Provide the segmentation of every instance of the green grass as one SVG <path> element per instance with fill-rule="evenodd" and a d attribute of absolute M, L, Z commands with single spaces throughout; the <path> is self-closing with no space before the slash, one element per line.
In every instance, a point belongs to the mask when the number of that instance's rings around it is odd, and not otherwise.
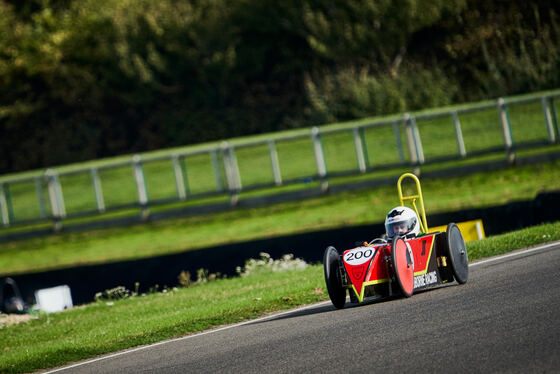
<path fill-rule="evenodd" d="M 150 343 L 207 329 L 211 327 L 247 320 L 270 312 L 326 299 L 325 294 L 315 294 L 315 288 L 323 287 L 322 268 L 317 265 L 304 270 L 279 273 L 259 274 L 245 278 L 239 277 L 214 281 L 203 285 L 180 289 L 166 293 L 151 294 L 112 302 L 101 301 L 56 314 L 40 314 L 39 318 L 28 323 L 0 329 L 0 372 L 25 372 L 63 364 L 72 361 L 137 345 Z"/>
<path fill-rule="evenodd" d="M 62 312 L 51 314 L 41 313 L 38 318 L 29 322 L 0 329 L 0 372 L 11 373 L 27 372 L 60 365 L 98 355 L 143 344 L 147 344 L 204 330 L 216 326 L 238 322 L 258 317 L 271 312 L 328 299 L 326 294 L 322 265 L 312 265 L 305 269 L 274 273 L 258 272 L 249 276 L 218 280 L 187 288 L 181 288 L 165 293 L 159 293 L 113 301 L 99 301 Z M 542 225 L 474 242 L 468 243 L 469 258 L 472 260 L 534 245 L 560 239 L 560 222 Z"/>
<path fill-rule="evenodd" d="M 203 151 L 203 154 L 189 155 L 180 160 L 187 195 L 217 193 L 226 189 L 226 178 L 221 155 L 217 154 L 218 175 L 215 174 L 211 150 L 220 143 L 215 142 L 195 146 L 164 150 L 142 154 L 143 168 L 150 200 L 177 199 L 178 193 L 171 159 L 149 161 L 156 156 L 170 156 L 176 152 Z M 130 156 L 119 157 L 57 167 L 58 172 L 81 171 L 75 174 L 61 175 L 60 179 L 68 216 L 97 209 L 93 185 L 89 167 L 100 167 L 99 172 L 106 208 L 110 209 L 129 204 L 136 204 L 138 199 Z M 295 180 L 317 175 L 317 168 L 309 128 L 233 139 L 229 143 L 238 145 L 250 141 L 266 141 L 279 136 L 300 135 L 302 138 L 278 141 L 276 145 L 283 180 Z M 402 119 L 402 114 L 380 118 L 368 118 L 357 121 L 321 126 L 323 148 L 328 172 L 358 171 L 358 160 L 351 131 L 328 133 L 332 130 L 343 129 L 349 130 L 352 126 Z M 473 152 L 503 145 L 501 128 L 496 107 L 472 112 L 459 114 L 467 155 Z M 389 124 L 365 128 L 363 140 L 366 150 L 366 161 L 369 166 L 375 167 L 401 162 L 396 144 L 398 139 L 403 146 L 402 157 L 407 164 L 409 158 L 403 123 L 399 125 L 396 138 L 393 125 Z M 40 192 L 34 181 L 13 182 L 3 185 L 12 205 L 11 221 L 15 223 L 39 218 L 41 211 L 39 207 L 40 198 L 45 202 L 44 209 L 46 214 L 50 216 L 50 207 L 45 180 L 39 182 Z M 418 119 L 417 123 L 422 141 L 426 162 L 436 157 L 458 155 L 458 149 L 452 117 L 446 116 L 430 119 Z M 508 108 L 514 143 L 533 141 L 546 141 L 548 137 L 540 101 L 528 103 L 512 104 Z M 274 183 L 268 144 L 240 147 L 235 150 L 243 189 L 265 183 Z M 0 182 L 7 182 L 21 176 L 43 176 L 42 170 L 11 175 L 0 176 Z M 444 109 L 460 109 L 473 108 L 477 103 L 452 107 L 426 110 L 417 114 L 439 113 Z M 126 162 L 128 165 L 114 166 L 119 162 Z M 265 193 L 272 193 L 279 190 L 269 190 Z"/>
<path fill-rule="evenodd" d="M 513 249 L 523 248 L 560 239 L 560 222 L 543 224 L 496 236 L 489 237 L 485 239 L 467 243 L 469 259 L 473 260 L 486 257 L 507 253 Z"/>
<path fill-rule="evenodd" d="M 83 232 L 65 233 L 40 238 L 0 243 L 0 275 L 7 275 L 80 265 L 149 257 L 222 244 L 337 227 L 382 222 L 387 212 L 398 203 L 396 189 L 393 185 L 365 190 L 341 193 L 295 202 L 249 209 L 238 209 L 220 213 L 136 225 Z M 532 199 L 540 192 L 560 189 L 560 160 L 550 163 L 505 169 L 455 178 L 433 179 L 422 179 L 422 186 L 427 214 L 477 207 L 491 206 L 517 200 Z"/>

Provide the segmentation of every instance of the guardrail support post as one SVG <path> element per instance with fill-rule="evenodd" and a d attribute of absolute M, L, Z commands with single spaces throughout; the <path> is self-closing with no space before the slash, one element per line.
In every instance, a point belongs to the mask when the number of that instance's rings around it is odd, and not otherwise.
<path fill-rule="evenodd" d="M 225 141 L 221 143 L 221 148 L 224 167 L 226 179 L 228 190 L 231 194 L 235 188 L 235 186 L 233 180 L 233 174 L 230 161 L 229 160 L 229 154 L 228 152 L 229 144 Z"/>
<path fill-rule="evenodd" d="M 502 129 L 502 133 L 507 156 L 507 160 L 510 164 L 514 162 L 516 156 L 513 150 L 513 140 L 509 118 L 505 101 L 503 98 L 499 98 L 497 102 L 499 114 L 500 122 Z"/>
<path fill-rule="evenodd" d="M 228 150 L 229 154 L 229 159 L 231 163 L 234 179 L 235 187 L 236 191 L 241 191 L 242 187 L 240 173 L 237 160 L 235 153 L 234 147 L 230 146 Z"/>
<path fill-rule="evenodd" d="M 46 217 L 46 210 L 44 197 L 41 178 L 37 177 L 34 179 L 36 191 L 38 199 L 39 211 L 39 215 L 41 219 L 45 219 Z"/>
<path fill-rule="evenodd" d="M 364 130 L 361 128 L 353 128 L 352 130 L 354 143 L 355 147 L 358 164 L 358 168 L 361 173 L 366 173 L 366 163 L 364 155 L 364 140 L 362 135 Z"/>
<path fill-rule="evenodd" d="M 419 176 L 420 172 L 420 165 L 424 163 L 424 158 L 418 131 L 414 117 L 410 113 L 406 113 L 404 117 L 406 134 L 410 157 L 410 160 L 413 167 L 413 173 Z"/>
<path fill-rule="evenodd" d="M 416 149 L 416 145 L 414 141 L 414 137 L 410 121 L 410 114 L 406 113 L 403 118 L 403 120 L 405 124 L 405 130 L 408 148 L 408 151 L 410 159 L 411 164 L 415 165 L 418 163 L 418 159 Z"/>
<path fill-rule="evenodd" d="M 210 153 L 211 160 L 213 167 L 216 184 L 216 191 L 219 192 L 223 192 L 224 188 L 221 176 L 221 172 L 218 159 L 218 151 L 216 147 L 215 149 L 211 150 Z"/>
<path fill-rule="evenodd" d="M 455 110 L 452 114 L 454 127 L 455 129 L 456 137 L 458 146 L 459 154 L 461 158 L 465 158 L 467 155 L 463 137 L 462 132 L 461 125 L 458 116 L 458 114 Z"/>
<path fill-rule="evenodd" d="M 321 180 L 321 189 L 324 193 L 328 190 L 327 167 L 322 144 L 318 127 L 313 127 L 311 130 L 311 135 L 313 148 L 316 161 L 317 169 L 319 177 Z"/>
<path fill-rule="evenodd" d="M 2 219 L 3 227 L 4 225 L 6 227 L 10 225 L 10 217 L 7 198 L 5 193 L 4 184 L 0 184 L 0 207 Z"/>
<path fill-rule="evenodd" d="M 97 168 L 91 168 L 90 170 L 93 184 L 96 202 L 97 208 L 99 213 L 104 213 L 105 211 L 105 206 L 102 188 Z"/>
<path fill-rule="evenodd" d="M 184 182 L 184 186 L 185 196 L 187 197 L 191 194 L 190 187 L 189 179 L 187 169 L 185 156 L 179 156 L 178 160 L 181 168 L 182 174 L 184 176 L 183 180 Z"/>
<path fill-rule="evenodd" d="M 553 97 L 549 97 L 549 105 L 552 116 L 552 122 L 555 134 L 556 142 L 560 141 L 560 132 L 558 127 L 558 123 L 555 108 L 554 101 Z"/>
<path fill-rule="evenodd" d="M 271 163 L 274 179 L 275 184 L 278 186 L 282 185 L 282 179 L 278 155 L 274 140 L 269 140 L 268 143 L 270 157 Z"/>
<path fill-rule="evenodd" d="M 362 146 L 363 153 L 365 160 L 365 162 L 366 170 L 370 168 L 370 163 L 369 152 L 365 135 L 365 131 L 364 127 L 360 127 L 358 130 Z"/>
<path fill-rule="evenodd" d="M 555 143 L 556 141 L 556 134 L 554 130 L 554 127 L 552 123 L 552 118 L 551 113 L 546 97 L 542 97 L 541 100 L 544 115 L 550 143 Z"/>
<path fill-rule="evenodd" d="M 416 148 L 418 158 L 418 162 L 423 165 L 425 161 L 422 143 L 415 117 L 411 116 L 410 118 L 412 126 Z"/>
<path fill-rule="evenodd" d="M 393 127 L 395 138 L 398 154 L 400 163 L 403 164 L 405 163 L 404 154 L 399 126 L 400 121 L 394 121 L 393 123 Z"/>
<path fill-rule="evenodd" d="M 185 187 L 183 171 L 181 166 L 182 162 L 180 162 L 178 155 L 172 155 L 171 157 L 174 173 L 178 197 L 181 201 L 186 199 L 186 191 Z"/>
<path fill-rule="evenodd" d="M 221 146 L 222 150 L 224 165 L 228 187 L 230 194 L 230 202 L 232 206 L 237 205 L 238 201 L 238 194 L 242 187 L 240 177 L 238 166 L 233 148 L 229 144 L 228 142 L 224 141 Z"/>
<path fill-rule="evenodd" d="M 132 163 L 134 176 L 137 188 L 138 200 L 141 210 L 141 216 L 142 220 L 148 220 L 150 212 L 148 205 L 149 202 L 148 193 L 145 177 L 140 155 L 134 155 L 132 159 Z"/>
<path fill-rule="evenodd" d="M 54 231 L 59 232 L 62 228 L 62 219 L 66 217 L 66 212 L 64 204 L 64 200 L 60 183 L 57 173 L 51 169 L 46 170 L 46 175 L 48 179 L 48 186 L 49 198 L 51 206 L 51 211 L 53 216 L 54 226 Z"/>

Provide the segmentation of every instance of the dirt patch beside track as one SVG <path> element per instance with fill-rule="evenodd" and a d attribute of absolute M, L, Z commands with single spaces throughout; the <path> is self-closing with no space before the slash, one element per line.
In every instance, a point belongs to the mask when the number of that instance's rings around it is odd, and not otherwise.
<path fill-rule="evenodd" d="M 20 314 L 0 314 L 0 329 L 11 325 L 26 322 L 32 319 L 38 318 L 36 316 L 28 314 L 18 315 Z"/>

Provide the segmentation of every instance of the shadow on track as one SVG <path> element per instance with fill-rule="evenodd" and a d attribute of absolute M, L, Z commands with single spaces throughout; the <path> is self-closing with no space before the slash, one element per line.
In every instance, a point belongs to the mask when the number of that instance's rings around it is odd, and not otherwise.
<path fill-rule="evenodd" d="M 283 314 L 276 316 L 270 316 L 269 318 L 247 323 L 249 325 L 266 323 L 271 321 L 275 321 L 296 318 L 329 312 L 334 312 L 339 311 L 331 303 L 314 308 L 310 308 L 299 310 L 295 309 L 292 313 Z M 381 299 L 372 300 L 354 304 L 348 302 L 349 298 L 347 298 L 347 302 L 344 307 L 340 311 L 360 307 L 376 304 L 381 304 L 401 299 L 405 299 L 398 295 L 395 295 Z M 436 286 L 432 288 L 419 290 L 414 293 L 416 295 L 420 295 L 428 292 L 446 288 L 460 286 L 456 283 L 449 283 Z"/>

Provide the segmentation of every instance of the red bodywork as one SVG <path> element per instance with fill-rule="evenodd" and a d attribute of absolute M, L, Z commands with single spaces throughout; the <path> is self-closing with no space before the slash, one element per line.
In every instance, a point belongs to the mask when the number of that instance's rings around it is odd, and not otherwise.
<path fill-rule="evenodd" d="M 391 255 L 391 243 L 383 243 L 363 246 L 343 251 L 343 262 L 347 277 L 348 288 L 354 293 L 360 303 L 367 292 L 371 296 L 381 296 L 375 286 L 387 283 L 389 287 L 393 277 L 393 273 L 389 259 Z M 439 233 L 433 233 L 405 240 L 408 248 L 412 254 L 414 274 L 414 289 L 419 289 L 443 282 L 436 259 L 435 248 L 436 238 Z M 374 286 L 369 291 L 368 286 Z"/>

